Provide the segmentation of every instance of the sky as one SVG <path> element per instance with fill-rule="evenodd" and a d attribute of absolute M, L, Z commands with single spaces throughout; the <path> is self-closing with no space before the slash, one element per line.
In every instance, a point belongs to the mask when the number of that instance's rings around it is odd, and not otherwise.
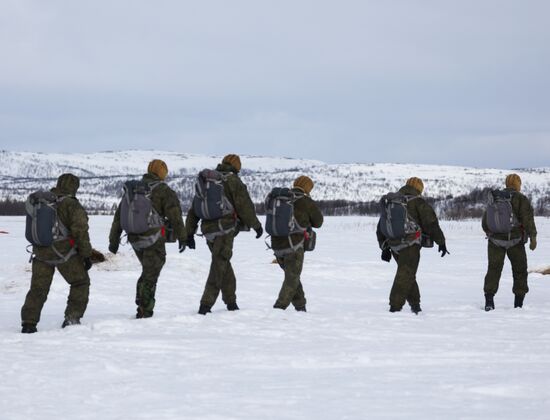
<path fill-rule="evenodd" d="M 264 0 L 219 0 L 185 1 L 104 0 L 60 1 L 0 0 L 0 149 L 11 150 L 77 152 L 135 149 L 154 149 L 218 155 L 233 153 L 311 158 L 332 162 L 382 162 L 427 163 L 509 168 L 550 166 L 550 3 L 546 0 L 338 0 Z"/>

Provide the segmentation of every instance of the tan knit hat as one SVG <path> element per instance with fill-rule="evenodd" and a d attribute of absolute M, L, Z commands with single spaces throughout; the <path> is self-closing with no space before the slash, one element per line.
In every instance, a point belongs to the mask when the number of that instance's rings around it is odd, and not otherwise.
<path fill-rule="evenodd" d="M 222 163 L 224 164 L 228 164 L 232 166 L 239 172 L 241 169 L 241 161 L 239 156 L 235 154 L 228 154 L 223 158 Z"/>
<path fill-rule="evenodd" d="M 299 176 L 294 182 L 293 186 L 294 188 L 298 188 L 305 192 L 306 194 L 310 193 L 314 186 L 314 184 L 310 177 L 304 176 Z"/>
<path fill-rule="evenodd" d="M 166 177 L 168 173 L 168 169 L 166 163 L 163 161 L 158 159 L 154 159 L 149 163 L 148 168 L 147 170 L 149 174 L 153 174 L 157 176 L 163 181 Z"/>
<path fill-rule="evenodd" d="M 512 173 L 507 176 L 505 181 L 506 187 L 506 188 L 510 188 L 513 189 L 518 192 L 521 190 L 522 181 L 519 175 Z"/>
<path fill-rule="evenodd" d="M 412 177 L 407 180 L 406 185 L 414 188 L 420 192 L 422 194 L 424 187 L 423 181 L 419 178 L 415 177 Z"/>

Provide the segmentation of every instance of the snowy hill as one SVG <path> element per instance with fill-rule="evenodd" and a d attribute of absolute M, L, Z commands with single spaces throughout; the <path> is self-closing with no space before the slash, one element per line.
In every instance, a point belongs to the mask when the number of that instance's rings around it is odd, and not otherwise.
<path fill-rule="evenodd" d="M 379 199 L 386 191 L 398 189 L 409 176 L 419 176 L 426 184 L 425 195 L 435 198 L 442 198 L 466 194 L 477 188 L 500 186 L 509 170 L 430 165 L 404 164 L 327 164 L 320 161 L 312 160 L 271 157 L 242 156 L 243 170 L 242 175 L 255 202 L 261 202 L 271 187 L 289 185 L 297 175 L 304 174 L 311 176 L 317 184 L 313 194 L 316 199 L 329 200 L 370 201 Z M 199 170 L 206 167 L 215 167 L 222 157 L 158 151 L 141 151 L 104 152 L 88 154 L 53 154 L 0 151 L 0 199 L 8 198 L 23 200 L 30 192 L 39 188 L 49 188 L 60 173 L 73 172 L 83 178 L 80 193 L 81 200 L 88 208 L 109 210 L 118 200 L 122 183 L 129 178 L 136 178 L 141 175 L 152 158 L 160 158 L 167 162 L 170 172 L 169 184 L 178 191 L 184 202 L 188 202 L 193 192 L 194 177 Z M 550 168 L 515 170 L 523 179 L 523 190 L 535 199 L 546 196 L 550 193 Z"/>

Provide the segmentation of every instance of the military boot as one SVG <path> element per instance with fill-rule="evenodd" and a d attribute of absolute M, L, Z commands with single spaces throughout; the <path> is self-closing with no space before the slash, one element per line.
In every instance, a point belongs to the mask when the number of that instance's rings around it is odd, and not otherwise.
<path fill-rule="evenodd" d="M 227 310 L 230 311 L 234 311 L 239 310 L 239 308 L 236 302 L 235 303 L 231 303 L 227 304 Z"/>
<path fill-rule="evenodd" d="M 61 328 L 66 328 L 67 326 L 76 325 L 80 325 L 80 319 L 76 318 L 65 318 L 65 319 L 62 324 Z"/>
<path fill-rule="evenodd" d="M 485 294 L 485 311 L 490 311 L 495 309 L 494 300 L 494 295 L 490 294 Z"/>
<path fill-rule="evenodd" d="M 411 304 L 410 306 L 411 310 L 414 314 L 418 315 L 422 310 L 419 303 L 415 303 L 417 304 Z"/>
<path fill-rule="evenodd" d="M 35 324 L 27 323 L 23 323 L 21 333 L 29 334 L 38 332 L 37 331 L 37 328 Z"/>
<path fill-rule="evenodd" d="M 136 319 L 149 318 L 153 316 L 153 311 L 147 311 L 141 307 L 138 307 L 137 310 L 136 315 Z"/>
<path fill-rule="evenodd" d="M 393 312 L 397 312 L 401 311 L 401 308 L 396 307 L 394 306 L 390 306 L 390 307 L 389 311 L 393 313 Z"/>
<path fill-rule="evenodd" d="M 299 312 L 307 312 L 306 310 L 306 306 L 302 306 L 300 307 L 295 307 L 295 310 Z"/>
<path fill-rule="evenodd" d="M 515 296 L 514 303 L 514 308 L 522 308 L 525 295 L 520 295 L 516 294 Z"/>
<path fill-rule="evenodd" d="M 205 305 L 203 305 L 201 304 L 199 308 L 198 314 L 205 315 L 211 312 L 211 308 Z"/>

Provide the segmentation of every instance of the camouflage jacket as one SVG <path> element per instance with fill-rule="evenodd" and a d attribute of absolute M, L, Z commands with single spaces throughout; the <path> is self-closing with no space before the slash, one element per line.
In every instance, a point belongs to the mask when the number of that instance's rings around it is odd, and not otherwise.
<path fill-rule="evenodd" d="M 57 196 L 62 199 L 57 207 L 57 212 L 59 220 L 69 230 L 69 239 L 58 241 L 54 243 L 55 248 L 61 255 L 67 255 L 71 250 L 73 244 L 80 256 L 84 258 L 90 257 L 92 252 L 92 247 L 90 242 L 89 233 L 88 216 L 86 211 L 75 196 L 80 184 L 78 177 L 71 175 L 65 175 L 60 178 L 61 184 L 60 188 L 56 187 L 50 190 Z M 54 261 L 60 259 L 51 247 L 33 246 L 33 252 L 37 259 L 45 261 Z"/>
<path fill-rule="evenodd" d="M 150 197 L 153 207 L 159 215 L 167 220 L 174 230 L 176 238 L 181 241 L 185 241 L 187 237 L 183 220 L 181 207 L 179 199 L 176 193 L 167 184 L 163 182 L 156 175 L 146 174 L 142 177 L 142 181 L 148 183 L 159 183 L 152 191 Z M 120 204 L 116 210 L 109 237 L 110 244 L 119 244 L 122 231 L 120 219 Z M 159 228 L 153 228 L 141 235 L 132 234 L 128 235 L 128 241 L 133 242 L 138 241 L 140 237 L 148 236 L 157 233 Z"/>
<path fill-rule="evenodd" d="M 404 186 L 398 192 L 404 195 L 417 197 L 407 202 L 407 209 L 410 217 L 420 226 L 422 233 L 429 236 L 433 241 L 439 245 L 445 244 L 445 237 L 440 227 L 438 219 L 433 209 L 421 196 L 420 192 L 414 188 L 409 186 Z M 387 238 L 383 235 L 378 224 L 377 231 L 377 238 L 381 248 Z M 389 245 L 394 245 L 391 241 Z M 399 241 L 397 241 L 396 246 Z"/>
<path fill-rule="evenodd" d="M 501 240 L 516 239 L 521 237 L 525 234 L 528 238 L 536 237 L 537 233 L 534 218 L 534 210 L 528 198 L 523 194 L 512 189 L 505 189 L 505 191 L 512 192 L 511 204 L 513 213 L 518 218 L 519 225 L 513 228 L 510 234 L 510 238 L 508 238 L 508 234 L 491 234 L 487 225 L 486 216 L 485 212 L 482 218 L 482 227 L 485 233 L 496 239 Z"/>
<path fill-rule="evenodd" d="M 204 234 L 214 233 L 219 231 L 219 221 L 224 229 L 228 229 L 235 225 L 237 218 L 243 226 L 254 229 L 259 228 L 261 225 L 256 215 L 254 205 L 251 199 L 246 186 L 239 177 L 237 172 L 231 165 L 225 164 L 221 164 L 217 166 L 216 170 L 225 174 L 227 177 L 223 184 L 225 194 L 235 210 L 236 215 L 229 215 L 224 217 L 220 220 L 203 220 L 201 224 L 201 232 Z M 200 220 L 191 206 L 186 218 L 186 222 L 189 235 L 195 234 Z"/>
<path fill-rule="evenodd" d="M 317 205 L 312 198 L 299 189 L 292 189 L 292 191 L 300 197 L 294 202 L 294 216 L 299 225 L 303 228 L 309 229 L 312 228 L 319 228 L 322 226 L 324 219 L 322 214 Z M 289 242 L 288 237 L 271 237 L 271 242 L 273 250 L 281 250 L 289 247 Z M 303 234 L 299 233 L 290 236 L 293 244 L 297 244 L 304 238 Z"/>

